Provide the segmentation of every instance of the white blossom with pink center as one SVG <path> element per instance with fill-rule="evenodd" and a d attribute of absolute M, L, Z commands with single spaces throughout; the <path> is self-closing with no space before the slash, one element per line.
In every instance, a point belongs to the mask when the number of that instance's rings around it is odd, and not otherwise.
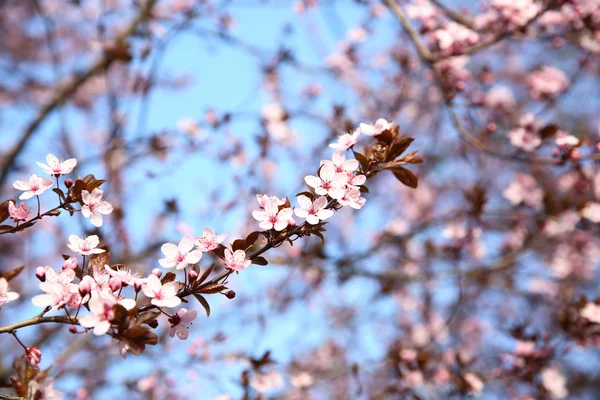
<path fill-rule="evenodd" d="M 600 223 L 600 203 L 596 202 L 590 202 L 586 204 L 586 205 L 581 211 L 580 213 L 582 217 L 587 219 L 593 222 L 594 223 Z"/>
<path fill-rule="evenodd" d="M 366 203 L 366 199 L 360 196 L 360 191 L 356 189 L 349 189 L 346 193 L 342 198 L 337 201 L 343 206 L 348 206 L 355 209 L 361 209 L 364 205 Z"/>
<path fill-rule="evenodd" d="M 333 153 L 332 160 L 323 160 L 319 163 L 322 165 L 332 165 L 335 169 L 335 173 L 352 173 L 357 170 L 359 164 L 356 159 L 350 159 L 346 160 L 345 153 L 339 150 Z"/>
<path fill-rule="evenodd" d="M 34 196 L 40 195 L 47 191 L 55 182 L 51 179 L 47 178 L 43 178 L 37 175 L 38 174 L 33 174 L 28 181 L 22 180 L 18 180 L 13 183 L 13 187 L 18 190 L 25 191 L 19 197 L 19 199 L 24 200 L 31 198 Z"/>
<path fill-rule="evenodd" d="M 233 253 L 231 249 L 226 248 L 224 253 L 225 261 L 225 267 L 231 269 L 235 271 L 241 271 L 247 267 L 251 264 L 251 260 L 246 259 L 246 255 L 245 251 L 241 250 L 237 250 Z"/>
<path fill-rule="evenodd" d="M 84 204 L 81 209 L 82 214 L 85 218 L 89 218 L 90 222 L 96 227 L 100 227 L 103 223 L 102 218 L 102 214 L 107 215 L 112 213 L 113 209 L 112 205 L 106 201 L 102 200 L 103 190 L 96 188 L 90 193 L 86 190 L 81 191 L 82 200 Z"/>
<path fill-rule="evenodd" d="M 104 265 L 104 269 L 110 276 L 119 280 L 122 284 L 127 285 L 134 285 L 134 282 L 140 278 L 140 274 L 136 273 L 132 273 L 130 269 L 125 267 L 117 267 L 116 269 L 112 269 L 109 265 Z"/>
<path fill-rule="evenodd" d="M 22 221 L 26 221 L 30 216 L 32 212 L 23 201 L 17 208 L 13 201 L 9 201 L 8 208 L 9 214 L 14 221 L 17 222 Z"/>
<path fill-rule="evenodd" d="M 63 270 L 59 273 L 49 267 L 45 267 L 45 281 L 40 283 L 39 287 L 45 294 L 35 296 L 32 300 L 33 304 L 38 307 L 46 307 L 51 306 L 53 310 L 68 305 L 72 307 L 77 307 L 84 302 L 79 293 L 79 289 L 77 284 L 72 283 L 75 277 L 75 272 L 70 269 Z"/>
<path fill-rule="evenodd" d="M 158 277 L 152 274 L 150 274 L 142 288 L 143 294 L 152 299 L 150 303 L 158 307 L 176 307 L 181 303 L 181 299 L 177 295 L 179 288 L 179 283 L 175 282 L 168 282 L 163 285 Z"/>
<path fill-rule="evenodd" d="M 94 292 L 88 303 L 92 315 L 84 316 L 79 318 L 79 321 L 82 326 L 86 328 L 94 328 L 92 332 L 96 335 L 102 335 L 107 333 L 111 326 L 111 320 L 115 319 L 114 305 L 119 304 L 128 310 L 135 307 L 135 301 L 132 299 L 123 299 L 119 300 L 108 290 Z"/>
<path fill-rule="evenodd" d="M 169 322 L 171 325 L 169 331 L 169 335 L 172 339 L 176 334 L 179 339 L 184 340 L 188 338 L 189 334 L 189 327 L 185 324 L 191 324 L 196 317 L 197 316 L 197 312 L 193 310 L 188 310 L 182 307 L 176 314 L 169 318 Z"/>
<path fill-rule="evenodd" d="M 543 66 L 530 74 L 527 79 L 527 83 L 530 91 L 530 96 L 534 99 L 554 97 L 565 90 L 570 85 L 564 72 L 554 67 L 548 66 Z"/>
<path fill-rule="evenodd" d="M 11 292 L 9 288 L 8 281 L 4 278 L 0 278 L 0 307 L 5 304 L 9 302 L 13 301 L 19 298 L 21 296 L 16 292 L 12 291 Z"/>
<path fill-rule="evenodd" d="M 313 202 L 306 195 L 300 195 L 297 199 L 300 207 L 295 207 L 294 211 L 297 216 L 301 218 L 305 218 L 308 223 L 312 225 L 318 224 L 321 221 L 330 218 L 334 213 L 334 211 L 326 208 L 328 201 L 324 196 L 319 197 Z"/>
<path fill-rule="evenodd" d="M 218 235 L 213 231 L 209 228 L 205 228 L 203 231 L 203 237 L 195 237 L 195 244 L 198 249 L 203 252 L 208 252 L 213 250 L 217 248 L 219 244 L 223 242 L 227 235 L 226 233 L 222 233 Z"/>
<path fill-rule="evenodd" d="M 370 136 L 378 136 L 383 132 L 387 130 L 391 130 L 394 126 L 393 122 L 389 122 L 383 118 L 378 118 L 374 124 L 370 124 L 360 123 L 359 128 L 361 133 Z"/>
<path fill-rule="evenodd" d="M 305 177 L 305 181 L 307 185 L 315 189 L 315 192 L 320 195 L 328 195 L 334 199 L 338 199 L 344 196 L 345 192 L 345 188 L 347 181 L 347 175 L 344 173 L 335 173 L 336 168 L 331 164 L 324 164 L 319 171 L 319 177 L 310 175 Z"/>
<path fill-rule="evenodd" d="M 346 150 L 353 147 L 358 141 L 360 133 L 360 129 L 356 129 L 353 133 L 345 133 L 338 137 L 338 142 L 336 143 L 329 144 L 329 147 L 339 150 Z"/>
<path fill-rule="evenodd" d="M 191 264 L 197 263 L 202 258 L 202 251 L 198 250 L 193 250 L 194 246 L 194 238 L 190 236 L 184 236 L 180 241 L 178 245 L 171 243 L 166 243 L 161 246 L 161 251 L 166 256 L 158 261 L 160 265 L 165 268 L 172 268 L 174 267 L 179 270 L 184 268 Z"/>
<path fill-rule="evenodd" d="M 543 204 L 544 192 L 537 184 L 535 178 L 527 174 L 517 173 L 513 181 L 503 192 L 503 196 L 513 205 L 517 205 L 524 204 L 538 210 L 540 210 Z"/>
<path fill-rule="evenodd" d="M 274 200 L 268 200 L 265 205 L 263 210 L 256 210 L 252 212 L 253 217 L 260 222 L 260 228 L 266 230 L 274 229 L 277 231 L 281 231 L 287 227 L 292 217 L 293 211 L 291 208 L 284 208 L 280 210 L 277 204 Z"/>
<path fill-rule="evenodd" d="M 73 251 L 81 255 L 88 256 L 94 254 L 99 254 L 105 252 L 105 250 L 96 248 L 99 243 L 99 237 L 96 235 L 91 235 L 83 239 L 73 234 L 69 236 L 69 242 L 68 247 Z"/>
<path fill-rule="evenodd" d="M 65 160 L 59 159 L 52 154 L 47 154 L 46 159 L 47 165 L 39 162 L 36 162 L 39 167 L 41 167 L 44 172 L 49 175 L 59 176 L 60 175 L 65 175 L 69 173 L 74 169 L 77 164 L 77 159 L 73 158 Z"/>

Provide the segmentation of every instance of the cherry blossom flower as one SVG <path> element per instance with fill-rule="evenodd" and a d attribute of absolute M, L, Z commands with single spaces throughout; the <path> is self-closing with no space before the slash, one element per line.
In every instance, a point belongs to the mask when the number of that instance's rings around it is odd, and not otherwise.
<path fill-rule="evenodd" d="M 393 122 L 388 122 L 386 119 L 380 118 L 376 120 L 375 124 L 369 124 L 361 123 L 359 126 L 360 132 L 366 135 L 371 136 L 378 136 L 383 132 L 387 130 L 391 130 L 393 127 Z"/>
<path fill-rule="evenodd" d="M 192 250 L 194 247 L 194 238 L 190 236 L 184 236 L 180 241 L 178 245 L 171 243 L 166 243 L 161 246 L 161 250 L 165 257 L 159 260 L 159 264 L 164 268 L 171 268 L 175 267 L 179 270 L 184 268 L 191 264 L 197 263 L 202 258 L 202 252 L 199 250 Z"/>
<path fill-rule="evenodd" d="M 51 378 L 45 378 L 45 379 L 38 381 L 33 380 L 29 381 L 29 387 L 28 389 L 30 393 L 34 394 L 33 398 L 37 398 L 36 393 L 40 392 L 40 399 L 45 400 L 60 400 L 63 396 L 62 392 L 54 389 L 54 380 Z"/>
<path fill-rule="evenodd" d="M 502 85 L 496 85 L 487 92 L 484 98 L 484 102 L 488 107 L 505 111 L 510 111 L 515 108 L 516 104 L 513 94 L 510 88 L 506 86 Z"/>
<path fill-rule="evenodd" d="M 353 147 L 358 141 L 360 133 L 360 127 L 352 133 L 346 133 L 338 137 L 338 142 L 336 143 L 329 144 L 329 147 L 340 150 L 346 150 Z"/>
<path fill-rule="evenodd" d="M 88 256 L 92 254 L 100 254 L 106 251 L 103 249 L 96 248 L 99 243 L 99 239 L 97 235 L 93 235 L 87 236 L 84 240 L 76 235 L 73 234 L 69 236 L 69 242 L 68 247 L 73 251 L 81 255 Z"/>
<path fill-rule="evenodd" d="M 555 143 L 558 147 L 562 148 L 567 147 L 576 146 L 579 144 L 579 140 L 576 136 L 570 135 L 562 131 L 558 131 L 556 134 Z"/>
<path fill-rule="evenodd" d="M 307 196 L 301 195 L 297 198 L 300 207 L 295 207 L 294 211 L 297 216 L 301 218 L 305 218 L 308 223 L 312 225 L 318 224 L 321 221 L 330 218 L 334 213 L 334 211 L 326 208 L 328 202 L 324 196 L 319 197 L 313 203 Z"/>
<path fill-rule="evenodd" d="M 72 307 L 76 307 L 83 302 L 79 290 L 78 285 L 72 283 L 75 276 L 75 272 L 69 269 L 65 269 L 58 273 L 50 267 L 45 267 L 45 281 L 39 284 L 39 288 L 46 293 L 33 297 L 32 302 L 36 307 L 46 307 L 51 306 L 53 310 L 68 305 Z"/>
<path fill-rule="evenodd" d="M 338 199 L 344 196 L 345 192 L 345 187 L 347 180 L 347 175 L 343 173 L 335 173 L 335 167 L 331 164 L 326 164 L 321 167 L 318 177 L 309 175 L 304 178 L 307 185 L 314 188 L 316 193 L 320 195 L 328 195 L 334 199 Z"/>
<path fill-rule="evenodd" d="M 474 396 L 478 398 L 481 394 L 485 386 L 482 380 L 476 375 L 472 373 L 468 372 L 463 376 L 465 380 L 470 386 Z"/>
<path fill-rule="evenodd" d="M 288 225 L 290 218 L 292 218 L 293 210 L 290 208 L 284 208 L 279 210 L 277 203 L 273 200 L 269 200 L 265 205 L 263 210 L 255 210 L 252 214 L 255 219 L 260 222 L 259 227 L 266 230 L 274 229 L 278 231 L 285 229 Z"/>
<path fill-rule="evenodd" d="M 0 278 L 0 307 L 4 304 L 15 300 L 19 298 L 20 296 L 17 292 L 9 291 L 8 281 L 4 278 Z"/>
<path fill-rule="evenodd" d="M 108 289 L 101 291 L 97 291 L 91 298 L 88 303 L 90 310 L 93 314 L 86 316 L 80 317 L 79 321 L 82 327 L 89 328 L 94 328 L 93 331 L 94 335 L 101 335 L 106 334 L 111 327 L 112 323 L 111 322 L 115 317 L 114 306 L 119 302 Z M 130 298 L 123 306 L 128 309 L 135 307 L 135 302 Z"/>
<path fill-rule="evenodd" d="M 257 194 L 256 197 L 259 204 L 259 206 L 262 210 L 264 208 L 267 202 L 271 201 L 275 201 L 278 206 L 283 205 L 285 204 L 286 200 L 286 198 L 280 199 L 280 198 L 276 196 L 272 196 Z"/>
<path fill-rule="evenodd" d="M 22 221 L 26 221 L 30 217 L 32 210 L 28 208 L 26 204 L 23 202 L 16 208 L 14 201 L 9 201 L 8 208 L 9 214 L 12 219 L 16 222 Z"/>
<path fill-rule="evenodd" d="M 543 202 L 544 192 L 537 184 L 535 178 L 527 174 L 517 173 L 515 176 L 514 180 L 503 192 L 503 196 L 513 205 L 524 204 L 540 211 Z"/>
<path fill-rule="evenodd" d="M 568 391 L 566 387 L 567 382 L 565 376 L 560 372 L 558 368 L 554 367 L 546 367 L 541 373 L 542 380 L 542 384 L 547 391 L 555 398 L 560 399 L 567 397 Z"/>
<path fill-rule="evenodd" d="M 241 250 L 237 250 L 233 253 L 231 249 L 226 248 L 224 253 L 225 259 L 225 267 L 231 269 L 235 271 L 241 271 L 247 267 L 251 264 L 251 260 L 247 260 L 245 251 Z"/>
<path fill-rule="evenodd" d="M 600 203 L 594 202 L 590 202 L 586 204 L 586 205 L 581 211 L 580 213 L 582 217 L 587 219 L 595 223 L 600 223 Z"/>
<path fill-rule="evenodd" d="M 350 173 L 356 171 L 359 165 L 358 161 L 355 159 L 350 159 L 346 160 L 345 154 L 339 150 L 333 153 L 332 160 L 322 160 L 320 164 L 323 165 L 332 165 L 335 169 L 335 173 Z"/>
<path fill-rule="evenodd" d="M 348 189 L 359 189 L 359 186 L 363 185 L 366 181 L 366 176 L 361 174 L 362 175 L 356 175 L 352 172 L 348 172 L 346 176 L 347 176 L 347 180 L 346 184 Z"/>
<path fill-rule="evenodd" d="M 133 285 L 138 278 L 141 276 L 137 273 L 132 273 L 130 269 L 125 267 L 117 267 L 117 269 L 112 269 L 109 265 L 105 265 L 104 270 L 112 277 L 116 279 L 121 282 L 121 285 Z"/>
<path fill-rule="evenodd" d="M 578 213 L 572 210 L 568 210 L 561 213 L 557 218 L 549 219 L 546 223 L 544 230 L 545 233 L 550 236 L 553 237 L 559 236 L 566 233 L 572 232 L 579 221 L 580 217 Z"/>
<path fill-rule="evenodd" d="M 96 227 L 100 227 L 103 223 L 102 218 L 102 214 L 107 215 L 112 213 L 113 209 L 112 205 L 106 201 L 102 199 L 103 191 L 96 187 L 91 194 L 86 190 L 81 191 L 82 200 L 84 204 L 81 209 L 82 214 L 85 218 L 89 218 L 90 222 Z"/>
<path fill-rule="evenodd" d="M 590 321 L 595 323 L 600 324 L 600 306 L 594 303 L 590 302 L 589 302 L 580 310 L 580 315 Z"/>
<path fill-rule="evenodd" d="M 193 118 L 184 118 L 179 120 L 177 124 L 177 129 L 191 136 L 192 137 L 196 137 L 200 134 L 202 130 L 197 120 Z"/>
<path fill-rule="evenodd" d="M 73 158 L 65 160 L 59 159 L 52 154 L 47 154 L 46 159 L 47 165 L 39 162 L 36 162 L 39 167 L 41 167 L 44 172 L 49 175 L 53 175 L 57 177 L 61 175 L 65 175 L 69 173 L 74 169 L 77 164 L 77 159 Z"/>
<path fill-rule="evenodd" d="M 366 203 L 366 199 L 360 196 L 360 191 L 356 189 L 349 189 L 346 193 L 342 198 L 337 201 L 343 206 L 348 206 L 355 209 L 361 209 L 364 205 Z"/>
<path fill-rule="evenodd" d="M 527 152 L 531 152 L 532 151 L 541 145 L 542 141 L 537 132 L 539 128 L 539 123 L 532 114 L 526 114 L 520 119 L 518 127 L 508 132 L 509 137 L 512 145 L 521 149 Z"/>
<path fill-rule="evenodd" d="M 189 328 L 184 324 L 190 324 L 197 317 L 197 312 L 193 310 L 192 311 L 182 308 L 176 314 L 169 318 L 169 322 L 171 326 L 169 330 L 169 335 L 172 339 L 176 334 L 179 339 L 184 340 L 188 338 L 189 332 Z"/>
<path fill-rule="evenodd" d="M 448 55 L 462 52 L 467 47 L 476 43 L 479 39 L 479 35 L 474 31 L 454 22 L 449 22 L 444 28 L 435 30 L 433 35 L 440 49 L 443 53 Z"/>
<path fill-rule="evenodd" d="M 213 250 L 217 248 L 219 244 L 223 242 L 227 235 L 226 233 L 222 233 L 218 235 L 213 231 L 209 228 L 205 228 L 203 231 L 203 237 L 195 237 L 195 244 L 198 249 L 203 252 L 208 252 Z"/>
<path fill-rule="evenodd" d="M 55 182 L 51 179 L 47 178 L 43 178 L 37 175 L 38 174 L 33 174 L 28 181 L 22 180 L 18 180 L 13 183 L 13 187 L 18 190 L 25 191 L 19 197 L 19 199 L 24 200 L 31 198 L 34 196 L 40 195 L 47 191 Z"/>
<path fill-rule="evenodd" d="M 157 276 L 150 274 L 142 288 L 143 293 L 149 298 L 151 298 L 151 304 L 152 304 L 158 307 L 176 307 L 181 303 L 181 299 L 177 295 L 179 288 L 179 283 L 175 282 L 168 282 L 163 285 Z"/>
<path fill-rule="evenodd" d="M 522 26 L 535 17 L 540 10 L 539 4 L 532 0 L 522 0 L 518 1 L 510 0 L 493 0 L 491 3 L 492 8 L 498 12 L 501 18 L 508 22 L 513 26 Z"/>
<path fill-rule="evenodd" d="M 542 67 L 530 74 L 527 79 L 527 83 L 530 91 L 530 95 L 533 99 L 546 98 L 551 98 L 564 91 L 568 87 L 569 83 L 567 78 L 564 72 L 556 68 L 549 66 L 542 66 Z"/>
<path fill-rule="evenodd" d="M 42 353 L 40 349 L 36 347 L 26 347 L 26 353 L 22 356 L 27 359 L 31 365 L 36 366 L 41 362 L 42 357 Z"/>

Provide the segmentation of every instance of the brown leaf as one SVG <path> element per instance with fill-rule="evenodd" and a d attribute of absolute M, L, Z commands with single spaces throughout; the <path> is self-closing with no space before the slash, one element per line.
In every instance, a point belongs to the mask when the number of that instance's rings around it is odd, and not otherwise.
<path fill-rule="evenodd" d="M 8 211 L 9 202 L 13 200 L 7 200 L 0 204 L 0 222 L 2 222 L 9 218 L 10 215 Z"/>
<path fill-rule="evenodd" d="M 404 135 L 400 135 L 402 136 L 398 136 L 389 148 L 385 160 L 387 162 L 393 161 L 397 157 L 401 155 L 410 145 L 414 140 L 414 138 Z"/>
<path fill-rule="evenodd" d="M 198 285 L 204 282 L 208 277 L 211 273 L 214 267 L 214 264 L 211 265 L 211 266 L 204 271 L 200 277 L 196 280 L 196 284 Z"/>
<path fill-rule="evenodd" d="M 196 294 L 195 292 L 194 296 L 203 307 L 205 310 L 208 318 L 210 316 L 210 312 L 211 312 L 209 303 L 207 301 L 204 297 L 199 294 Z"/>
<path fill-rule="evenodd" d="M 397 166 L 391 169 L 395 177 L 401 182 L 405 185 L 412 188 L 417 188 L 418 184 L 418 177 L 411 171 L 403 167 Z"/>
<path fill-rule="evenodd" d="M 5 273 L 1 273 L 0 271 L 0 277 L 4 278 L 8 281 L 12 280 L 22 272 L 24 268 L 24 266 L 20 266 L 20 267 L 13 269 Z"/>
<path fill-rule="evenodd" d="M 106 265 L 109 264 L 110 258 L 110 252 L 108 246 L 105 245 L 98 247 L 105 250 L 105 252 L 98 254 L 93 254 L 89 256 L 88 271 L 92 271 L 94 267 L 101 269 Z"/>
<path fill-rule="evenodd" d="M 167 283 L 172 282 L 175 280 L 176 276 L 176 274 L 172 272 L 168 272 L 161 280 L 162 285 L 166 284 Z"/>
<path fill-rule="evenodd" d="M 261 256 L 259 256 L 252 259 L 252 264 L 261 265 L 261 266 L 268 265 L 268 261 L 263 257 Z"/>
<path fill-rule="evenodd" d="M 369 162 L 367 157 L 359 152 L 353 151 L 354 155 L 356 159 L 359 163 L 363 171 L 367 170 L 369 166 Z"/>
<path fill-rule="evenodd" d="M 225 289 L 226 289 L 226 286 L 222 284 L 210 284 L 200 290 L 200 293 L 211 294 L 219 293 Z"/>

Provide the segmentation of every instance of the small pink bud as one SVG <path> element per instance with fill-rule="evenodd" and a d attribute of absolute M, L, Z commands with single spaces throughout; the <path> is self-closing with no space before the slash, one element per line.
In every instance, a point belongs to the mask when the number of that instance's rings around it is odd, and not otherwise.
<path fill-rule="evenodd" d="M 577 161 L 581 159 L 581 153 L 579 149 L 577 147 L 570 152 L 570 159 L 574 161 Z"/>
<path fill-rule="evenodd" d="M 155 318 L 154 320 L 152 320 L 147 323 L 150 327 L 154 329 L 158 327 L 158 322 Z"/>
<path fill-rule="evenodd" d="M 46 278 L 45 269 L 44 267 L 37 267 L 36 270 L 36 277 L 42 282 L 44 282 Z"/>
<path fill-rule="evenodd" d="M 73 334 L 76 334 L 77 332 L 77 328 L 74 326 L 70 326 L 69 328 L 69 332 Z"/>
<path fill-rule="evenodd" d="M 78 263 L 76 259 L 72 257 L 68 258 L 70 259 L 65 260 L 62 266 L 62 268 L 63 270 L 68 269 L 74 270 L 78 267 Z"/>
<path fill-rule="evenodd" d="M 135 281 L 134 279 L 134 284 L 133 284 L 135 292 L 137 293 L 141 291 L 143 284 L 143 283 L 140 279 L 136 279 Z"/>
<path fill-rule="evenodd" d="M 158 268 L 156 268 L 152 270 L 152 274 L 158 277 L 159 278 L 161 277 L 162 273 L 162 271 Z"/>
<path fill-rule="evenodd" d="M 495 132 L 497 129 L 497 125 L 494 123 L 489 123 L 487 126 L 487 130 L 490 132 Z"/>
<path fill-rule="evenodd" d="M 557 157 L 561 154 L 560 153 L 559 149 L 555 148 L 552 151 L 552 155 L 553 157 Z"/>
<path fill-rule="evenodd" d="M 109 281 L 109 286 L 112 291 L 115 292 L 121 289 L 122 286 L 121 281 L 121 280 L 117 278 L 111 277 Z"/>
<path fill-rule="evenodd" d="M 78 286 L 79 292 L 82 297 L 84 297 L 90 293 L 92 288 L 92 284 L 93 278 L 88 275 L 85 275 L 81 281 Z"/>
<path fill-rule="evenodd" d="M 195 281 L 198 276 L 198 272 L 197 272 L 194 270 L 190 270 L 188 273 L 188 277 L 190 281 Z"/>
<path fill-rule="evenodd" d="M 236 294 L 233 290 L 230 290 L 226 292 L 225 295 L 228 299 L 232 299 L 235 298 Z"/>
<path fill-rule="evenodd" d="M 64 181 L 65 188 L 69 189 L 73 186 L 73 182 L 72 179 L 68 178 Z"/>
<path fill-rule="evenodd" d="M 32 364 L 30 365 L 36 366 L 41 362 L 42 354 L 40 349 L 36 347 L 26 347 L 26 353 L 22 356 L 24 357 Z"/>

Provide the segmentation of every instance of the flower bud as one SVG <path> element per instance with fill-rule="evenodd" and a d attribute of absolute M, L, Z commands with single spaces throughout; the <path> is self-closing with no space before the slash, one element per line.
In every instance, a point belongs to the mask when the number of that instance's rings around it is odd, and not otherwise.
<path fill-rule="evenodd" d="M 229 299 L 231 299 L 235 298 L 236 294 L 233 290 L 228 290 L 230 291 L 225 292 L 225 296 Z"/>
<path fill-rule="evenodd" d="M 82 297 L 84 297 L 90 293 L 92 288 L 92 284 L 93 278 L 88 275 L 85 275 L 81 281 L 78 286 L 79 292 Z"/>
<path fill-rule="evenodd" d="M 77 328 L 74 326 L 70 326 L 69 328 L 69 332 L 73 334 L 74 334 L 78 333 Z"/>
<path fill-rule="evenodd" d="M 579 149 L 578 148 L 574 148 L 570 153 L 570 159 L 574 161 L 577 161 L 581 159 L 581 153 Z"/>
<path fill-rule="evenodd" d="M 45 267 L 37 267 L 36 270 L 36 277 L 42 282 L 44 282 L 46 278 L 45 269 Z"/>
<path fill-rule="evenodd" d="M 73 185 L 73 180 L 69 178 L 67 178 L 66 180 L 65 178 L 64 184 L 67 189 L 70 189 Z"/>
<path fill-rule="evenodd" d="M 78 267 L 78 263 L 76 259 L 72 257 L 68 257 L 70 258 L 68 259 L 63 262 L 62 268 L 63 270 L 68 269 L 74 270 Z"/>
<path fill-rule="evenodd" d="M 31 365 L 36 366 L 41 362 L 42 354 L 42 353 L 40 349 L 36 347 L 26 347 L 26 353 L 22 356 L 24 357 L 29 361 Z"/>
<path fill-rule="evenodd" d="M 135 279 L 133 284 L 135 292 L 137 293 L 141 291 L 143 284 L 142 280 L 140 279 Z"/>
<path fill-rule="evenodd" d="M 192 269 L 188 273 L 188 277 L 190 281 L 195 281 L 198 276 L 198 272 Z"/>
<path fill-rule="evenodd" d="M 162 273 L 162 271 L 158 268 L 156 268 L 152 270 L 152 274 L 158 277 L 159 278 L 161 277 Z"/>
<path fill-rule="evenodd" d="M 109 286 L 112 291 L 115 292 L 121 289 L 122 285 L 121 284 L 121 280 L 117 278 L 113 277 L 111 277 L 109 281 Z"/>
<path fill-rule="evenodd" d="M 154 320 L 152 320 L 147 323 L 148 325 L 149 326 L 154 329 L 158 327 L 158 322 L 155 318 Z"/>

